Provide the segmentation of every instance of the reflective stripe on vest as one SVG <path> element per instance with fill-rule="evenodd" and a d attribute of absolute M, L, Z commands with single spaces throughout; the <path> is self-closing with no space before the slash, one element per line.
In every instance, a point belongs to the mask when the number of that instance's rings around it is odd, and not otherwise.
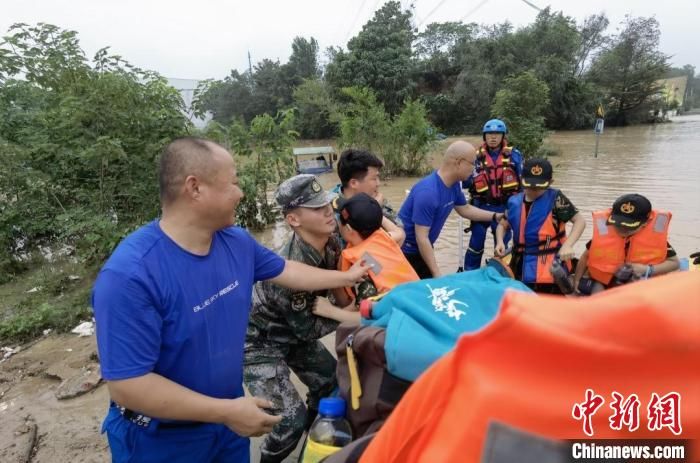
<path fill-rule="evenodd" d="M 492 199 L 500 199 L 505 191 L 506 194 L 512 193 L 519 188 L 519 180 L 516 171 L 513 166 L 511 157 L 512 147 L 507 146 L 503 143 L 495 162 L 488 152 L 488 146 L 484 143 L 480 148 L 478 154 L 479 163 L 476 168 L 477 175 L 474 182 L 475 191 L 480 196 L 490 197 Z"/>
<path fill-rule="evenodd" d="M 654 265 L 666 261 L 668 234 L 668 229 L 672 215 L 668 212 L 652 211 L 648 221 L 640 230 L 626 239 L 620 236 L 613 225 L 606 224 L 612 210 L 607 210 L 593 212 L 593 221 L 595 225 L 588 255 L 588 269 L 592 278 L 604 284 L 609 284 L 617 270 L 626 263 L 634 263 L 646 265 Z M 629 248 L 625 249 L 629 240 Z"/>

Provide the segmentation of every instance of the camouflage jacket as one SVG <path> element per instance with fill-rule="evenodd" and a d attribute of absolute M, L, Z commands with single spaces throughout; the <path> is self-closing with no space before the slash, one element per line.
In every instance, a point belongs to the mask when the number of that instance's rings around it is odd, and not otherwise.
<path fill-rule="evenodd" d="M 262 281 L 254 285 L 252 303 L 245 343 L 272 343 L 295 344 L 318 339 L 332 332 L 337 328 L 338 322 L 314 315 L 312 309 L 317 296 L 329 297 L 333 301 L 330 290 L 310 292 L 293 290 L 276 285 L 268 281 Z M 293 234 L 290 240 L 279 253 L 282 257 L 324 269 L 336 270 L 340 254 L 340 243 L 337 235 L 333 234 L 326 245 L 323 258 L 319 252 L 300 238 L 297 234 Z"/>

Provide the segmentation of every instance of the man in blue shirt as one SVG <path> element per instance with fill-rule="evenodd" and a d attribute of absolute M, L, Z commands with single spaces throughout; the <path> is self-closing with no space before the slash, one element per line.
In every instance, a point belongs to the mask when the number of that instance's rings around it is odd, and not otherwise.
<path fill-rule="evenodd" d="M 474 172 L 463 184 L 463 188 L 468 188 L 472 197 L 471 203 L 476 207 L 493 212 L 505 213 L 508 198 L 520 191 L 520 180 L 522 173 L 522 155 L 519 150 L 508 145 L 506 124 L 498 119 L 493 119 L 486 122 L 482 130 L 483 143 L 478 149 Z M 498 224 L 494 221 L 485 222 L 471 221 L 471 235 L 468 248 L 465 254 L 464 269 L 471 270 L 480 268 L 482 259 L 487 230 L 490 226 L 495 241 L 495 231 Z M 510 239 L 510 232 L 503 238 L 506 245 Z"/>
<path fill-rule="evenodd" d="M 411 190 L 399 213 L 399 218 L 403 223 L 406 236 L 402 249 L 407 258 L 421 278 L 437 277 L 441 275 L 435 256 L 433 247 L 450 213 L 453 209 L 463 217 L 476 221 L 500 220 L 504 214 L 484 210 L 468 205 L 461 187 L 461 182 L 467 179 L 472 173 L 476 156 L 476 149 L 466 141 L 458 141 L 451 144 L 446 150 L 440 168 L 418 182 Z"/>
<path fill-rule="evenodd" d="M 236 207 L 242 197 L 232 156 L 222 147 L 211 141 L 188 137 L 175 140 L 168 145 L 161 156 L 159 174 L 162 216 L 132 233 L 122 241 L 99 273 L 92 296 L 102 377 L 106 380 L 112 401 L 103 429 L 107 434 L 114 462 L 240 462 L 249 460 L 249 441 L 245 436 L 258 436 L 270 431 L 280 418 L 263 412 L 272 405 L 266 400 L 243 396 L 242 379 L 243 348 L 253 285 L 256 281 L 267 280 L 295 289 L 314 290 L 352 285 L 367 271 L 360 266 L 345 272 L 323 270 L 283 259 L 261 246 L 245 231 L 234 226 Z"/>

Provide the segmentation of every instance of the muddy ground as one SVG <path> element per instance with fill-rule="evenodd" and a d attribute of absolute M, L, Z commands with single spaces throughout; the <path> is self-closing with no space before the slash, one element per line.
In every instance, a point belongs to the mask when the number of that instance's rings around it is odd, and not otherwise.
<path fill-rule="evenodd" d="M 73 334 L 63 335 L 49 335 L 21 347 L 20 351 L 0 363 L 0 463 L 46 463 L 67 462 L 82 463 L 105 462 L 110 460 L 107 439 L 99 432 L 109 401 L 107 387 L 100 381 L 94 336 L 82 337 Z M 251 462 L 258 462 L 259 438 L 251 441 Z M 287 462 L 295 462 L 302 445 L 301 441 L 297 449 L 289 458 Z M 300 393 L 305 394 L 305 387 L 297 382 Z"/>
<path fill-rule="evenodd" d="M 101 422 L 108 405 L 107 389 L 103 385 L 93 386 L 99 382 L 99 371 L 94 336 L 80 337 L 73 335 L 53 336 L 49 335 L 23 347 L 21 351 L 0 364 L 0 461 L 9 463 L 20 462 L 101 462 L 110 460 L 106 440 L 99 433 Z M 84 394 L 68 398 L 85 390 Z"/>

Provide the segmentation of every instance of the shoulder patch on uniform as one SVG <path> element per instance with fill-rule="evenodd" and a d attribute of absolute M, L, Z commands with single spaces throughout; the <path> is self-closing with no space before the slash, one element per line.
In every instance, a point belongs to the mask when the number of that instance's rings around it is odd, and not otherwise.
<path fill-rule="evenodd" d="M 306 309 L 306 293 L 302 292 L 294 293 L 291 298 L 291 306 L 292 310 L 296 311 L 300 311 Z"/>

